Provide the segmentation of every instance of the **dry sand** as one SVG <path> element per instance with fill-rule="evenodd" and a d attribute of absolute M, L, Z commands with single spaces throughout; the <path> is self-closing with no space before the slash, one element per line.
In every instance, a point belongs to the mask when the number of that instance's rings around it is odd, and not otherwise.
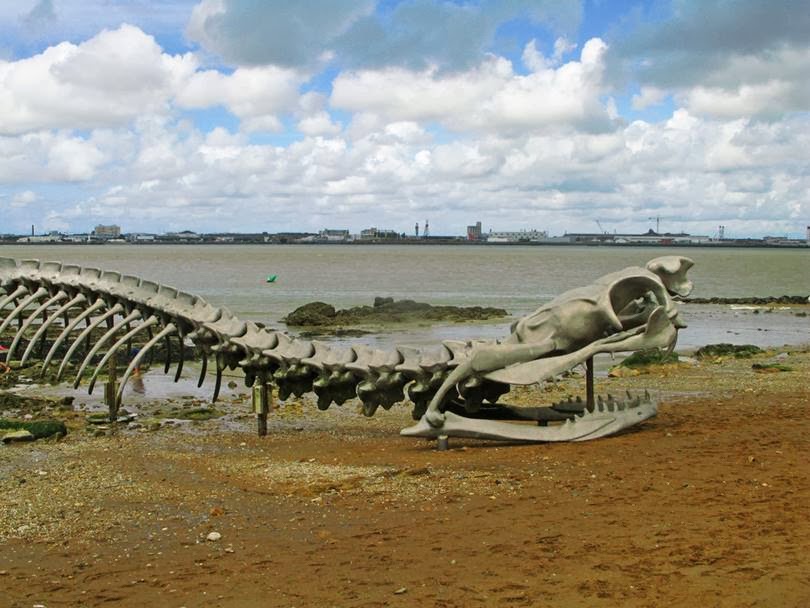
<path fill-rule="evenodd" d="M 84 412 L 66 413 L 72 431 L 64 440 L 0 447 L 0 606 L 148 606 L 325 606 L 650 606 L 810 606 L 810 352 L 795 352 L 780 360 L 794 371 L 758 374 L 750 366 L 774 356 L 658 368 L 640 377 L 599 379 L 598 392 L 645 386 L 661 391 L 660 416 L 623 435 L 585 443 L 508 446 L 456 439 L 448 452 L 435 452 L 433 443 L 399 438 L 396 431 L 409 422 L 406 407 L 365 420 L 351 404 L 321 414 L 309 402 L 289 402 L 272 414 L 269 437 L 257 438 L 247 403 L 225 403 L 226 418 L 164 426 L 155 433 L 123 430 L 99 438 L 84 430 Z M 547 400 L 582 391 L 581 379 L 569 379 L 559 386 L 517 396 L 522 400 Z"/>

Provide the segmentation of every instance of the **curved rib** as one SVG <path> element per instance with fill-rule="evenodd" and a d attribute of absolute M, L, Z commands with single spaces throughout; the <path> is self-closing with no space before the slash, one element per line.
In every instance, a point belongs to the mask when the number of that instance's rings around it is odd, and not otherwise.
<path fill-rule="evenodd" d="M 128 332 L 113 345 L 98 364 L 91 378 L 88 389 L 88 394 L 92 394 L 95 383 L 100 372 L 112 355 L 126 343 L 132 339 L 138 333 L 160 322 L 157 317 L 152 315 L 143 322 Z"/>
<path fill-rule="evenodd" d="M 120 404 L 124 389 L 129 378 L 135 369 L 140 363 L 143 358 L 152 348 L 158 342 L 165 337 L 177 331 L 176 327 L 173 323 L 169 323 L 162 331 L 157 334 L 148 342 L 144 346 L 129 364 L 122 379 L 116 395 L 116 405 Z"/>
<path fill-rule="evenodd" d="M 170 368 L 171 360 L 171 355 L 172 353 L 170 336 L 166 334 L 165 341 L 165 346 L 166 354 L 164 368 L 164 374 L 167 374 Z"/>
<path fill-rule="evenodd" d="M 218 399 L 221 387 L 223 368 L 220 362 L 221 358 L 218 353 L 215 358 L 216 364 L 216 377 L 215 382 L 214 393 L 212 399 L 212 403 L 215 403 Z"/>
<path fill-rule="evenodd" d="M 44 360 L 41 373 L 44 374 L 45 371 L 58 348 L 74 328 L 83 320 L 91 315 L 105 305 L 104 300 L 98 299 L 87 309 L 78 315 L 72 322 L 68 323 L 54 342 Z"/>
<path fill-rule="evenodd" d="M 67 297 L 67 293 L 63 291 L 59 291 L 56 295 L 48 299 L 35 310 L 26 320 L 16 334 L 6 354 L 6 363 L 9 363 L 24 333 L 39 315 L 46 311 L 48 307 Z M 47 320 L 47 316 L 43 323 Z"/>
<path fill-rule="evenodd" d="M 181 331 L 178 336 L 179 344 L 179 361 L 174 380 L 176 384 L 179 380 L 183 369 L 185 354 L 185 348 L 184 337 Z"/>
<path fill-rule="evenodd" d="M 141 311 L 135 310 L 109 329 L 96 343 L 87 354 L 81 364 L 73 384 L 73 389 L 78 388 L 83 373 L 92 358 L 108 340 L 114 336 L 123 326 L 141 317 Z"/>
<path fill-rule="evenodd" d="M 0 325 L 0 334 L 1 336 L 8 326 L 29 304 L 49 293 L 47 289 L 40 287 L 38 290 L 22 300 L 20 304 L 16 306 L 5 320 Z"/>
<path fill-rule="evenodd" d="M 34 346 L 39 339 L 44 336 L 49 327 L 71 308 L 77 304 L 84 302 L 86 298 L 83 294 L 79 294 L 63 305 L 43 322 L 29 342 L 27 347 L 20 362 L 21 367 L 24 365 L 33 350 Z"/>
<path fill-rule="evenodd" d="M 0 301 L 0 311 L 10 302 L 29 292 L 28 289 L 23 286 L 19 286 L 17 289 L 6 296 Z"/>
<path fill-rule="evenodd" d="M 204 382 L 205 377 L 207 372 L 208 356 L 207 352 L 203 351 L 202 354 L 201 369 L 200 374 L 197 385 L 198 388 L 201 387 Z"/>
<path fill-rule="evenodd" d="M 64 357 L 57 373 L 56 381 L 60 381 L 66 366 L 71 356 L 83 341 L 97 326 L 116 314 L 124 310 L 123 304 L 117 303 L 103 314 L 88 324 L 86 328 L 81 333 L 70 347 Z"/>

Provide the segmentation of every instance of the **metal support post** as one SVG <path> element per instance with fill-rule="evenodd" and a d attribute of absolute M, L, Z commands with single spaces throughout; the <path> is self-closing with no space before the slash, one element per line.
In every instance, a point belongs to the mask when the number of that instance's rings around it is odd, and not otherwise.
<path fill-rule="evenodd" d="M 253 386 L 252 398 L 254 411 L 257 417 L 257 430 L 258 436 L 266 436 L 268 432 L 267 421 L 268 423 L 268 414 L 272 405 L 272 384 L 262 380 L 257 380 Z"/>
<path fill-rule="evenodd" d="M 595 403 L 594 398 L 594 366 L 593 357 L 589 357 L 586 362 L 586 404 L 589 409 L 593 409 Z"/>
<path fill-rule="evenodd" d="M 115 423 L 118 417 L 117 386 L 117 356 L 113 355 L 109 360 L 108 365 L 108 378 L 104 388 L 104 403 L 108 406 L 110 423 Z"/>

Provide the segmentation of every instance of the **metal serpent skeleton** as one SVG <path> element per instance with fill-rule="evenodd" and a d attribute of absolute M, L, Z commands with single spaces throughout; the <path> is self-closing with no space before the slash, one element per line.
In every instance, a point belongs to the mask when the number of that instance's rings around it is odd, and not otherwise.
<path fill-rule="evenodd" d="M 578 441 L 608 436 L 656 415 L 657 403 L 647 394 L 621 400 L 592 397 L 592 359 L 595 354 L 674 348 L 679 328 L 683 328 L 675 299 L 689 295 L 693 286 L 685 275 L 694 262 L 682 256 L 663 256 L 650 261 L 645 267 L 631 267 L 604 276 L 588 286 L 567 291 L 514 324 L 509 336 L 500 341 L 461 342 L 449 341 L 425 350 L 400 345 L 387 352 L 363 346 L 341 347 L 324 342 L 301 340 L 238 318 L 226 308 L 216 307 L 201 298 L 139 277 L 62 263 L 0 258 L 0 339 L 7 331 L 11 339 L 4 361 L 23 367 L 33 358 L 42 359 L 42 374 L 61 356 L 55 379 L 61 381 L 72 359 L 78 362 L 74 388 L 91 368 L 88 386 L 90 393 L 104 368 L 124 347 L 135 352 L 117 386 L 110 409 L 120 405 L 126 383 L 144 359 L 160 343 L 166 352 L 164 372 L 169 373 L 173 348 L 177 349 L 175 381 L 180 379 L 189 347 L 202 359 L 198 387 L 206 378 L 209 360 L 214 361 L 213 403 L 218 399 L 224 369 L 242 369 L 247 387 L 277 387 L 280 400 L 314 391 L 321 411 L 358 397 L 367 416 L 407 399 L 413 403 L 414 426 L 404 429 L 402 435 L 420 437 L 454 436 L 517 441 Z M 498 403 L 513 385 L 532 385 L 551 379 L 579 365 L 588 365 L 588 396 L 547 406 L 515 407 Z"/>

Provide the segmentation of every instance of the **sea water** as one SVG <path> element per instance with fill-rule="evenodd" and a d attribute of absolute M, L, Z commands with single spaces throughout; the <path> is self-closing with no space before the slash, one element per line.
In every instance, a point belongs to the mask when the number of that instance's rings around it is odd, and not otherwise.
<path fill-rule="evenodd" d="M 776 296 L 786 294 L 810 294 L 810 249 L 782 249 L 615 247 L 380 245 L 114 245 L 92 246 L 16 245 L 0 247 L 0 256 L 27 259 L 53 260 L 134 274 L 201 296 L 216 305 L 226 306 L 240 317 L 283 329 L 282 317 L 304 303 L 319 300 L 341 307 L 371 305 L 375 296 L 413 299 L 437 305 L 495 306 L 507 309 L 514 317 L 525 315 L 566 290 L 588 284 L 599 276 L 629 266 L 644 265 L 648 260 L 663 255 L 685 255 L 696 262 L 689 274 L 695 284 L 694 297 Z M 690 327 L 680 333 L 679 346 L 687 348 L 714 342 L 752 343 L 764 346 L 810 343 L 810 317 L 797 316 L 794 309 L 761 314 L 714 305 L 684 305 L 684 318 Z M 511 320 L 492 324 L 448 325 L 403 328 L 342 342 L 362 341 L 385 347 L 395 342 L 422 345 L 449 339 L 492 339 L 506 334 Z M 267 275 L 278 275 L 275 283 L 266 282 Z"/>

